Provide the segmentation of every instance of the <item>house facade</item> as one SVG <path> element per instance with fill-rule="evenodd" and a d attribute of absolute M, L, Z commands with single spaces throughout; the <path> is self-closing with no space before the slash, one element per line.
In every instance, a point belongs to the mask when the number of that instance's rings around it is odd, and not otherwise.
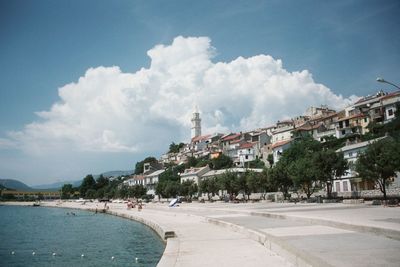
<path fill-rule="evenodd" d="M 202 176 L 210 170 L 209 166 L 207 165 L 208 166 L 197 168 L 193 168 L 185 169 L 184 174 L 183 172 L 180 176 L 180 180 L 182 184 L 184 182 L 187 181 L 194 181 L 194 183 L 198 185 L 201 180 Z"/>
<path fill-rule="evenodd" d="M 381 140 L 386 137 L 383 137 L 367 141 L 351 144 L 349 144 L 337 150 L 336 152 L 342 152 L 344 157 L 349 163 L 349 168 L 344 175 L 336 178 L 332 187 L 332 192 L 337 192 L 339 196 L 343 193 L 354 191 L 369 190 L 375 189 L 375 186 L 373 182 L 364 180 L 358 176 L 358 174 L 355 170 L 355 165 L 357 160 L 361 153 L 363 153 L 371 143 Z"/>
<path fill-rule="evenodd" d="M 159 180 L 159 176 L 166 170 L 162 169 L 160 170 L 158 170 L 145 175 L 144 176 L 144 184 L 142 184 L 146 187 L 147 191 L 147 194 L 151 195 L 155 195 L 155 187 Z"/>

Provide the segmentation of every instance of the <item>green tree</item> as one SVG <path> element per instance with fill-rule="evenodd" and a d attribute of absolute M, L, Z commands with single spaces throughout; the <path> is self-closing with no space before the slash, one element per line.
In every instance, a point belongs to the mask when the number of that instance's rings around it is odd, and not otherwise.
<path fill-rule="evenodd" d="M 198 191 L 198 187 L 196 183 L 192 180 L 187 180 L 181 183 L 181 187 L 180 194 L 183 196 L 187 197 L 187 199 L 192 199 L 192 196 Z"/>
<path fill-rule="evenodd" d="M 174 165 L 176 166 L 171 166 L 164 171 L 159 177 L 159 181 L 180 181 L 180 178 L 179 173 L 183 172 L 184 170 L 184 165 Z"/>
<path fill-rule="evenodd" d="M 97 178 L 96 183 L 96 189 L 104 188 L 109 185 L 109 179 L 104 177 L 102 174 Z"/>
<path fill-rule="evenodd" d="M 130 186 L 128 189 L 127 195 L 128 197 L 141 198 L 145 195 L 146 195 L 147 190 L 146 189 L 143 185 L 133 185 L 135 186 Z"/>
<path fill-rule="evenodd" d="M 308 199 L 314 193 L 318 179 L 316 175 L 316 172 L 314 168 L 312 158 L 309 154 L 308 156 L 304 156 L 298 159 L 289 165 L 288 172 L 292 179 L 294 184 L 295 188 L 301 188 L 306 194 Z"/>
<path fill-rule="evenodd" d="M 209 179 L 203 179 L 199 181 L 199 192 L 202 194 L 207 194 L 207 197 L 209 201 L 210 199 L 208 188 L 208 185 Z"/>
<path fill-rule="evenodd" d="M 270 171 L 269 174 L 270 180 L 267 182 L 270 183 L 272 187 L 277 189 L 283 193 L 285 199 L 287 199 L 289 190 L 293 185 L 293 181 L 289 175 L 288 172 L 288 167 L 286 163 L 287 162 L 284 162 L 278 161 Z"/>
<path fill-rule="evenodd" d="M 169 149 L 168 153 L 177 153 L 181 150 L 180 149 L 184 147 L 185 145 L 184 143 L 174 144 L 176 143 L 172 142 L 169 147 Z"/>
<path fill-rule="evenodd" d="M 164 192 L 167 181 L 165 180 L 159 180 L 159 181 L 155 186 L 155 193 L 159 198 L 160 200 L 160 198 L 165 196 Z"/>
<path fill-rule="evenodd" d="M 386 188 L 389 183 L 391 178 L 394 177 L 396 172 L 400 171 L 400 143 L 389 137 L 372 143 L 367 148 L 359 157 L 356 163 L 356 170 L 363 179 L 374 181 L 379 187 L 379 188 L 383 194 L 385 201 L 387 201 Z"/>
<path fill-rule="evenodd" d="M 85 197 L 89 199 L 93 199 L 96 198 L 97 194 L 97 191 L 94 189 L 88 189 L 85 194 Z"/>
<path fill-rule="evenodd" d="M 74 193 L 72 184 L 64 184 L 61 189 L 61 198 L 64 199 L 70 199 L 72 194 Z"/>
<path fill-rule="evenodd" d="M 223 154 L 220 155 L 220 156 L 211 160 L 211 164 L 212 169 L 216 170 L 228 168 L 232 167 L 233 163 L 232 159 L 229 157 Z"/>
<path fill-rule="evenodd" d="M 232 172 L 228 171 L 218 177 L 218 183 L 221 190 L 226 190 L 229 196 L 232 197 L 233 194 L 237 195 L 240 189 L 239 178 L 238 180 L 238 175 L 236 172 Z"/>
<path fill-rule="evenodd" d="M 220 188 L 217 178 L 209 178 L 205 179 L 202 179 L 199 184 L 199 188 L 200 193 L 206 193 L 207 195 L 208 200 L 210 200 L 210 194 L 212 194 L 212 196 L 215 196 L 218 192 Z"/>
<path fill-rule="evenodd" d="M 129 187 L 126 185 L 122 185 L 117 191 L 115 195 L 117 198 L 121 198 L 123 199 L 127 197 L 128 197 L 129 191 Z"/>
<path fill-rule="evenodd" d="M 105 188 L 103 187 L 104 188 L 100 188 L 96 190 L 96 198 L 100 199 L 104 197 L 105 195 Z"/>
<path fill-rule="evenodd" d="M 80 187 L 80 195 L 83 197 L 87 197 L 86 195 L 87 191 L 91 189 L 95 190 L 96 188 L 96 182 L 92 175 L 90 174 L 84 178 Z"/>
<path fill-rule="evenodd" d="M 212 178 L 208 178 L 207 181 L 208 179 L 207 191 L 213 195 L 211 196 L 215 196 L 218 192 L 220 189 L 218 182 L 218 178 L 214 177 Z"/>
<path fill-rule="evenodd" d="M 245 164 L 249 167 L 247 168 L 257 168 L 261 169 L 265 167 L 265 163 L 259 159 L 258 158 L 254 160 L 247 163 Z"/>
<path fill-rule="evenodd" d="M 282 153 L 282 156 L 276 166 L 277 168 L 279 164 L 280 173 L 275 170 L 272 174 L 279 180 L 277 181 L 285 183 L 287 185 L 279 184 L 280 188 L 286 191 L 284 194 L 288 195 L 288 186 L 294 185 L 304 190 L 308 198 L 315 191 L 318 180 L 317 173 L 313 165 L 313 161 L 314 155 L 322 150 L 321 144 L 310 136 L 303 136 L 296 139 L 287 150 Z M 287 178 L 292 179 L 292 184 L 286 183 Z"/>
<path fill-rule="evenodd" d="M 237 187 L 237 191 L 236 196 L 239 192 L 243 193 L 244 199 L 246 199 L 246 195 L 249 199 L 249 196 L 251 193 L 247 183 L 247 173 L 240 173 L 234 181 L 233 186 L 234 188 Z"/>
<path fill-rule="evenodd" d="M 192 156 L 188 157 L 186 165 L 186 168 L 195 167 L 198 163 L 199 161 L 194 157 L 190 157 Z"/>
<path fill-rule="evenodd" d="M 245 173 L 246 181 L 246 185 L 248 189 L 248 200 L 249 198 L 251 193 L 257 193 L 262 190 L 261 185 L 261 174 L 257 173 L 253 171 L 248 171 Z"/>
<path fill-rule="evenodd" d="M 271 169 L 264 168 L 262 172 L 259 174 L 260 192 L 263 192 L 262 197 L 265 201 L 266 194 L 267 192 L 271 192 L 279 190 L 273 185 L 271 178 L 272 178 L 270 173 L 271 171 Z"/>
<path fill-rule="evenodd" d="M 326 183 L 327 187 L 327 197 L 330 198 L 332 197 L 332 186 L 335 178 L 340 177 L 345 174 L 345 173 L 348 168 L 348 163 L 344 158 L 343 153 L 337 153 L 333 149 L 323 150 L 316 153 L 313 162 L 313 167 L 316 172 L 318 179 Z"/>
<path fill-rule="evenodd" d="M 173 181 L 169 180 L 168 182 L 167 180 L 164 190 L 164 196 L 168 198 L 172 197 L 176 197 L 179 195 L 180 189 L 180 185 L 179 181 Z"/>

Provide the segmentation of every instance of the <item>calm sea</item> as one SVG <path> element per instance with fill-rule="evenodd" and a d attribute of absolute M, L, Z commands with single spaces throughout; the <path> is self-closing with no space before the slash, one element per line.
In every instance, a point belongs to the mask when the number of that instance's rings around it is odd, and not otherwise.
<path fill-rule="evenodd" d="M 165 246 L 161 239 L 149 228 L 139 223 L 114 216 L 83 211 L 56 208 L 34 207 L 0 206 L 0 266 L 114 266 L 156 266 L 163 253 Z M 70 213 L 75 212 L 75 216 Z"/>

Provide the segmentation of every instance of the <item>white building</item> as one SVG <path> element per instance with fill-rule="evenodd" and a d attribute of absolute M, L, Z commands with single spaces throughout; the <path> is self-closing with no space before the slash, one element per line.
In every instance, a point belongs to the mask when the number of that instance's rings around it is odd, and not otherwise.
<path fill-rule="evenodd" d="M 248 162 L 255 160 L 255 152 L 254 145 L 255 144 L 246 142 L 242 144 L 238 147 L 237 152 L 238 166 L 245 167 L 245 164 Z"/>
<path fill-rule="evenodd" d="M 372 182 L 363 180 L 362 178 L 358 177 L 358 174 L 355 170 L 355 165 L 358 158 L 360 154 L 367 149 L 368 145 L 374 142 L 381 140 L 386 137 L 379 138 L 363 142 L 352 144 L 347 145 L 337 150 L 336 152 L 342 152 L 345 158 L 349 164 L 349 168 L 344 175 L 336 179 L 335 180 L 332 186 L 332 192 L 338 192 L 336 193 L 346 192 L 366 190 L 374 189 L 375 186 Z"/>
<path fill-rule="evenodd" d="M 199 184 L 200 181 L 202 176 L 210 170 L 209 166 L 208 165 L 204 167 L 185 169 L 185 171 L 179 176 L 181 177 L 180 179 L 181 183 L 185 181 L 189 181 L 191 180 L 195 182 L 195 184 Z"/>
<path fill-rule="evenodd" d="M 295 127 L 294 128 L 294 123 L 291 121 L 283 121 L 277 123 L 277 128 L 272 130 L 272 141 L 271 143 L 273 144 L 284 141 L 288 141 L 288 140 L 292 139 L 292 133 Z"/>
<path fill-rule="evenodd" d="M 160 169 L 162 170 L 158 170 L 144 176 L 144 186 L 145 186 L 147 190 L 147 194 L 151 195 L 155 195 L 155 187 L 159 180 L 159 176 L 166 170 Z"/>
<path fill-rule="evenodd" d="M 123 184 L 128 186 L 143 185 L 144 183 L 144 175 L 134 175 L 133 177 L 124 181 Z"/>
<path fill-rule="evenodd" d="M 284 150 L 288 149 L 290 147 L 291 141 L 292 140 L 287 140 L 285 141 L 277 142 L 272 145 L 271 144 L 271 148 L 273 155 L 273 161 L 275 165 L 279 160 Z"/>
<path fill-rule="evenodd" d="M 397 106 L 400 102 L 400 91 L 395 91 L 397 92 L 391 93 L 381 98 L 380 103 L 382 107 L 384 110 L 384 123 L 385 123 L 389 122 L 395 118 L 395 113 L 397 109 Z"/>

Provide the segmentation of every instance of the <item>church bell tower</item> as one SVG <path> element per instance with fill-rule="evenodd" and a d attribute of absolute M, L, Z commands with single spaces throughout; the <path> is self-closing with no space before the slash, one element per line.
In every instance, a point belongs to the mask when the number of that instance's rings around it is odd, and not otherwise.
<path fill-rule="evenodd" d="M 192 121 L 191 134 L 191 138 L 193 138 L 201 135 L 201 120 L 199 112 L 197 106 L 196 106 L 192 116 L 191 123 Z"/>

